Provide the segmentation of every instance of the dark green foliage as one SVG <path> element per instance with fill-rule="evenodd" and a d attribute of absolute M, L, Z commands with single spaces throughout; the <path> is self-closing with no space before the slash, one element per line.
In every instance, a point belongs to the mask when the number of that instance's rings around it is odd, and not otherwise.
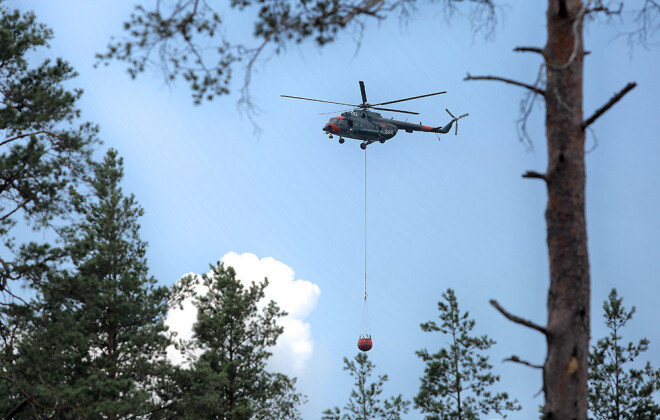
<path fill-rule="evenodd" d="M 244 99 L 249 99 L 246 94 L 253 66 L 259 57 L 270 52 L 279 53 L 285 49 L 311 38 L 320 46 L 333 42 L 342 30 L 348 28 L 361 32 L 368 20 L 384 20 L 386 16 L 398 13 L 403 18 L 409 17 L 416 7 L 416 0 L 395 1 L 349 0 L 264 0 L 198 1 L 176 0 L 168 4 L 159 3 L 158 7 L 148 8 L 138 5 L 124 26 L 127 38 L 110 44 L 107 52 L 98 57 L 105 61 L 115 59 L 127 62 L 129 74 L 134 77 L 153 61 L 152 54 L 158 54 L 157 60 L 164 71 L 166 78 L 171 80 L 181 76 L 190 84 L 195 102 L 229 93 L 232 71 L 237 64 L 243 63 L 246 68 L 243 90 Z M 248 13 L 255 17 L 253 32 L 254 44 L 229 37 L 221 16 L 231 17 L 237 13 Z M 472 0 L 476 28 L 490 30 L 496 21 L 494 4 L 487 0 Z M 448 14 L 453 13 L 455 0 L 441 0 L 440 10 Z"/>
<path fill-rule="evenodd" d="M 438 302 L 440 325 L 432 321 L 421 324 L 422 330 L 428 332 L 441 332 L 450 342 L 449 348 L 441 348 L 436 354 L 431 354 L 425 349 L 416 352 L 419 357 L 426 362 L 425 374 L 421 379 L 420 391 L 414 399 L 415 406 L 421 409 L 428 419 L 476 419 L 491 412 L 506 417 L 506 412 L 521 409 L 516 400 L 510 400 L 506 392 L 494 394 L 488 389 L 499 380 L 499 376 L 491 373 L 492 367 L 488 362 L 488 357 L 484 353 L 496 342 L 486 336 L 476 337 L 469 335 L 476 322 L 469 318 L 468 312 L 461 313 L 459 309 L 457 299 L 453 290 L 449 288 L 442 296 L 443 300 Z"/>
<path fill-rule="evenodd" d="M 344 370 L 349 372 L 350 376 L 355 379 L 354 387 L 343 412 L 337 407 L 323 411 L 322 420 L 344 420 L 377 419 L 393 420 L 400 419 L 402 414 L 407 413 L 410 402 L 402 399 L 401 394 L 381 401 L 380 396 L 384 384 L 388 379 L 387 375 L 378 375 L 375 382 L 369 382 L 375 367 L 373 363 L 369 361 L 366 353 L 358 353 L 353 362 L 344 357 Z"/>
<path fill-rule="evenodd" d="M 233 268 L 217 263 L 208 275 L 185 277 L 175 286 L 173 304 L 180 304 L 186 297 L 191 297 L 198 311 L 191 341 L 178 343 L 190 365 L 179 369 L 176 376 L 178 388 L 171 397 L 176 418 L 187 419 L 211 418 L 218 419 L 287 419 L 299 417 L 298 408 L 305 398 L 295 391 L 295 380 L 280 373 L 273 373 L 266 370 L 266 363 L 271 354 L 269 350 L 276 342 L 284 329 L 277 325 L 277 319 L 286 314 L 272 300 L 260 308 L 267 281 L 245 288 L 237 277 Z M 205 286 L 206 293 L 199 295 L 200 285 Z"/>
<path fill-rule="evenodd" d="M 97 128 L 89 124 L 74 125 L 80 113 L 76 108 L 76 103 L 82 92 L 78 90 L 68 91 L 63 85 L 77 75 L 70 65 L 61 59 L 47 60 L 36 66 L 29 63 L 27 56 L 33 50 L 46 45 L 52 34 L 44 25 L 37 23 L 33 14 L 9 10 L 0 1 L 0 238 L 5 245 L 12 245 L 11 229 L 20 215 L 26 216 L 36 227 L 40 227 L 52 220 L 54 216 L 65 214 L 69 209 L 68 186 L 76 184 L 88 170 L 87 159 L 96 140 Z M 14 268 L 10 260 L 0 259 L 0 292 L 8 293 L 7 281 L 20 279 L 20 274 Z M 0 329 L 6 346 L 8 332 L 3 328 L 4 322 L 0 316 Z"/>
<path fill-rule="evenodd" d="M 644 419 L 654 419 L 660 416 L 660 407 L 652 397 L 660 388 L 660 369 L 654 370 L 649 361 L 640 369 L 631 368 L 626 371 L 623 365 L 630 365 L 644 352 L 648 351 L 649 341 L 645 337 L 636 344 L 630 342 L 624 345 L 621 330 L 632 318 L 636 307 L 627 312 L 622 303 L 623 298 L 618 297 L 616 289 L 612 289 L 607 300 L 603 304 L 605 324 L 611 332 L 605 337 L 600 339 L 592 349 L 589 364 L 589 409 L 593 418 L 601 420 Z"/>
<path fill-rule="evenodd" d="M 163 321 L 167 311 L 168 288 L 157 286 L 154 278 L 149 276 L 145 256 L 146 244 L 140 240 L 138 219 L 143 212 L 132 196 L 124 196 L 119 185 L 122 178 L 122 163 L 114 151 L 110 151 L 102 163 L 95 165 L 89 196 L 72 193 L 74 208 L 81 216 L 79 221 L 61 230 L 62 248 L 32 244 L 22 247 L 20 267 L 35 296 L 27 305 L 11 305 L 8 311 L 9 327 L 16 330 L 14 351 L 5 353 L 1 365 L 3 380 L 1 387 L 0 413 L 14 412 L 16 418 L 47 417 L 56 414 L 65 418 L 125 418 L 146 414 L 159 408 L 156 398 L 160 381 L 167 376 L 169 366 L 165 359 L 165 349 L 170 342 Z"/>
<path fill-rule="evenodd" d="M 79 90 L 70 91 L 62 87 L 64 83 L 77 75 L 69 64 L 58 58 L 53 62 L 46 60 L 35 68 L 29 65 L 26 56 L 30 50 L 46 45 L 51 36 L 51 31 L 41 24 L 36 23 L 33 13 L 21 14 L 17 11 L 11 11 L 0 4 L 2 15 L 0 19 L 0 131 L 2 138 L 0 142 L 0 212 L 2 224 L 2 235 L 6 234 L 12 219 L 11 214 L 20 209 L 31 216 L 40 216 L 44 219 L 62 209 L 55 204 L 61 204 L 68 182 L 84 173 L 86 158 L 90 152 L 89 145 L 95 141 L 96 128 L 88 124 L 75 128 L 73 124 L 80 114 L 74 105 L 83 93 Z"/>

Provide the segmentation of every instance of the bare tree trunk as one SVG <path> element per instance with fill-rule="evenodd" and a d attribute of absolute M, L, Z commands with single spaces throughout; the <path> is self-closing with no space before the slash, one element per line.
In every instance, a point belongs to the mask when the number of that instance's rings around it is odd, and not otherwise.
<path fill-rule="evenodd" d="M 544 368 L 545 419 L 587 419 L 587 385 L 590 324 L 590 282 L 585 213 L 585 172 L 582 100 L 583 64 L 584 49 L 582 38 L 583 5 L 581 0 L 549 0 L 547 14 L 548 39 L 543 54 L 545 58 L 547 76 L 545 93 L 546 113 L 546 132 L 549 158 L 546 179 L 548 191 L 548 203 L 546 212 L 550 275 L 550 287 L 548 297 L 547 356 Z"/>
<path fill-rule="evenodd" d="M 588 402 L 588 367 L 590 324 L 590 280 L 585 213 L 585 166 L 584 151 L 585 129 L 636 86 L 634 82 L 629 83 L 587 119 L 583 121 L 583 59 L 585 55 L 583 41 L 583 23 L 585 14 L 596 11 L 611 14 L 621 13 L 608 9 L 601 1 L 579 0 L 548 0 L 547 19 L 547 42 L 544 49 L 533 47 L 516 47 L 515 51 L 540 53 L 544 56 L 546 73 L 545 89 L 539 87 L 540 81 L 533 85 L 498 76 L 473 76 L 468 73 L 465 80 L 494 80 L 522 87 L 544 98 L 546 107 L 546 133 L 548 149 L 548 168 L 545 174 L 529 170 L 523 177 L 545 180 L 548 192 L 548 203 L 546 211 L 547 235 L 550 269 L 550 286 L 548 294 L 548 321 L 545 327 L 509 313 L 494 299 L 490 303 L 510 320 L 543 333 L 546 337 L 548 350 L 543 370 L 543 388 L 545 395 L 544 417 L 548 420 L 587 420 Z M 521 360 L 515 355 L 506 360 L 536 368 L 540 366 Z M 653 12 L 645 7 L 641 13 L 645 18 Z"/>

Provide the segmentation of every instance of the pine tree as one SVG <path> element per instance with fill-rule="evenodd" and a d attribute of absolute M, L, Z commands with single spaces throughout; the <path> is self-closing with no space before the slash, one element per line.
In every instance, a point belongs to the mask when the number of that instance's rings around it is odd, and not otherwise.
<path fill-rule="evenodd" d="M 286 315 L 272 300 L 259 309 L 268 281 L 246 287 L 237 279 L 234 269 L 218 262 L 207 275 L 183 277 L 175 287 L 173 303 L 180 303 L 183 299 L 191 297 L 198 311 L 191 342 L 179 343 L 190 366 L 178 369 L 176 383 L 177 391 L 172 395 L 173 408 L 177 418 L 186 419 L 212 418 L 217 419 L 290 419 L 299 417 L 298 408 L 305 398 L 295 391 L 295 379 L 280 373 L 269 372 L 266 368 L 266 363 L 271 354 L 270 350 L 284 329 L 277 325 L 277 319 Z M 198 295 L 199 286 L 203 286 L 209 291 Z"/>
<path fill-rule="evenodd" d="M 426 349 L 415 352 L 426 363 L 425 374 L 421 379 L 420 391 L 414 399 L 415 405 L 427 414 L 426 419 L 477 419 L 482 415 L 493 412 L 506 417 L 506 412 L 521 409 L 516 400 L 510 400 L 507 393 L 493 393 L 488 389 L 499 380 L 499 376 L 492 373 L 492 366 L 488 362 L 488 357 L 484 353 L 496 342 L 485 335 L 480 337 L 471 336 L 470 332 L 475 327 L 475 321 L 469 318 L 469 312 L 460 313 L 457 299 L 452 288 L 442 294 L 443 300 L 438 302 L 440 325 L 433 321 L 420 324 L 424 332 L 439 332 L 449 337 L 450 343 L 449 349 L 441 348 L 436 354 L 430 354 Z"/>
<path fill-rule="evenodd" d="M 75 208 L 82 218 L 61 232 L 63 247 L 58 249 L 34 244 L 24 247 L 22 254 L 26 272 L 36 296 L 27 306 L 15 305 L 12 320 L 19 332 L 15 351 L 2 367 L 10 379 L 8 389 L 2 390 L 9 397 L 0 402 L 3 413 L 10 413 L 16 418 L 51 416 L 56 414 L 66 418 L 100 418 L 117 419 L 144 415 L 160 408 L 157 402 L 158 385 L 168 370 L 164 352 L 170 341 L 163 322 L 167 310 L 168 288 L 156 286 L 156 280 L 149 276 L 145 257 L 146 243 L 140 240 L 138 219 L 144 213 L 132 196 L 124 196 L 119 185 L 123 175 L 122 161 L 112 149 L 101 163 L 95 165 L 94 177 L 90 182 L 91 192 L 87 197 L 73 192 Z"/>
<path fill-rule="evenodd" d="M 37 65 L 32 64 L 31 51 L 47 45 L 52 36 L 51 30 L 36 21 L 35 14 L 9 10 L 0 0 L 0 241 L 11 248 L 13 244 L 12 228 L 23 215 L 30 221 L 33 227 L 42 227 L 50 222 L 53 217 L 66 214 L 69 210 L 68 186 L 75 185 L 88 170 L 87 160 L 91 152 L 91 146 L 98 141 L 96 137 L 97 128 L 89 123 L 76 124 L 80 112 L 75 106 L 83 91 L 66 89 L 64 85 L 77 75 L 67 62 L 59 58 L 53 61 L 48 59 Z M 8 282 L 21 279 L 21 273 L 16 270 L 11 260 L 4 255 L 0 259 L 0 294 L 12 296 Z M 0 345 L 6 345 L 13 338 L 4 327 L 3 316 L 0 311 Z"/>
<path fill-rule="evenodd" d="M 603 306 L 605 323 L 610 332 L 606 337 L 600 339 L 592 348 L 589 367 L 589 409 L 594 418 L 599 420 L 654 419 L 660 416 L 660 407 L 653 398 L 653 394 L 660 390 L 660 369 L 654 370 L 649 361 L 640 369 L 631 368 L 626 371 L 623 365 L 630 365 L 644 352 L 648 351 L 649 339 L 643 338 L 636 344 L 629 342 L 626 346 L 622 341 L 621 331 L 632 318 L 636 307 L 627 312 L 622 304 L 623 298 L 619 298 L 616 289 L 612 289 Z"/>
<path fill-rule="evenodd" d="M 349 372 L 350 376 L 355 379 L 354 387 L 347 403 L 344 407 L 344 413 L 337 407 L 323 411 L 322 420 L 361 420 L 374 419 L 393 420 L 400 419 L 402 414 L 407 413 L 410 402 L 402 399 L 401 393 L 394 397 L 390 397 L 383 401 L 379 400 L 383 389 L 384 383 L 388 381 L 387 375 L 378 375 L 374 382 L 369 382 L 374 370 L 375 366 L 368 358 L 367 353 L 358 353 L 353 361 L 349 361 L 345 356 L 344 361 L 344 370 Z"/>

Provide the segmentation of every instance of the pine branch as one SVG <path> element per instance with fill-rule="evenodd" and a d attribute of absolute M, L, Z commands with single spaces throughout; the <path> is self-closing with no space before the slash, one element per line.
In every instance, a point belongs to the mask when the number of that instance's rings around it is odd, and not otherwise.
<path fill-rule="evenodd" d="M 535 93 L 545 97 L 545 90 L 525 83 L 497 76 L 473 76 L 468 73 L 467 72 L 467 76 L 463 79 L 466 81 L 471 80 L 490 80 L 499 81 L 518 86 L 523 87 L 530 90 Z"/>
<path fill-rule="evenodd" d="M 604 113 L 623 97 L 626 93 L 633 89 L 637 85 L 636 82 L 630 82 L 620 91 L 611 98 L 605 105 L 600 108 L 590 117 L 582 123 L 582 129 L 585 129 Z"/>
<path fill-rule="evenodd" d="M 0 142 L 0 146 L 2 146 L 13 141 L 23 138 L 36 135 L 42 134 L 46 134 L 60 140 L 62 140 L 61 136 L 58 135 L 53 132 L 46 130 L 35 131 L 37 132 L 26 133 L 20 134 L 10 138 L 5 139 L 4 141 Z"/>
<path fill-rule="evenodd" d="M 23 410 L 27 405 L 31 399 L 31 397 L 26 397 L 9 412 L 7 414 L 5 418 L 8 419 L 14 418 L 14 416 Z"/>
<path fill-rule="evenodd" d="M 523 325 L 536 330 L 547 336 L 547 329 L 532 322 L 516 316 L 511 314 L 507 311 L 495 300 L 491 298 L 490 304 L 494 307 L 508 319 L 513 322 Z"/>
<path fill-rule="evenodd" d="M 0 221 L 3 221 L 19 210 L 23 208 L 30 202 L 30 198 L 26 199 L 17 205 L 13 210 L 6 214 L 0 217 Z"/>

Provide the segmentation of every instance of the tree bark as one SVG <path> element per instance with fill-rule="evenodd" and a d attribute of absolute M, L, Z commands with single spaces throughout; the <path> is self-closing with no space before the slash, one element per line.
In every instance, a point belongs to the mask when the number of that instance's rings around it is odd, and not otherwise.
<path fill-rule="evenodd" d="M 550 285 L 548 297 L 547 356 L 544 368 L 545 418 L 549 420 L 587 419 L 588 348 L 590 327 L 590 282 L 585 213 L 585 172 L 582 92 L 584 48 L 582 38 L 583 5 L 581 0 L 549 0 L 547 14 L 548 40 L 543 52 L 546 65 L 546 131 L 548 150 L 548 167 L 547 174 L 548 202 L 546 213 L 550 274 Z"/>

